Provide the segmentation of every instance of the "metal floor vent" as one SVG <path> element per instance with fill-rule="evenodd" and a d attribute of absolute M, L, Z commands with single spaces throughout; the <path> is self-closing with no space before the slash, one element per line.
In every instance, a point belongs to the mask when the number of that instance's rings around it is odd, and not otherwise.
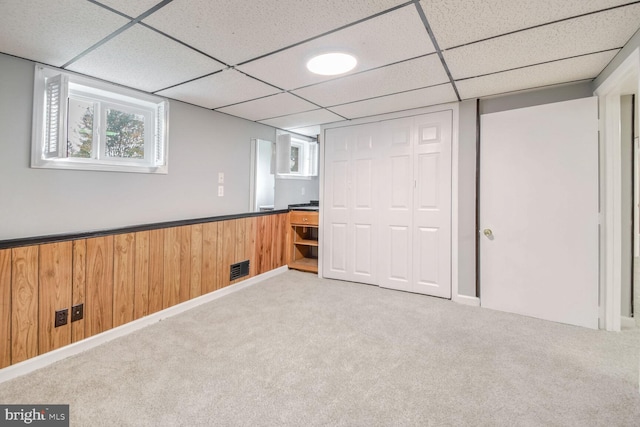
<path fill-rule="evenodd" d="M 230 280 L 232 281 L 237 279 L 248 275 L 250 266 L 249 259 L 235 264 L 232 264 L 230 268 Z"/>

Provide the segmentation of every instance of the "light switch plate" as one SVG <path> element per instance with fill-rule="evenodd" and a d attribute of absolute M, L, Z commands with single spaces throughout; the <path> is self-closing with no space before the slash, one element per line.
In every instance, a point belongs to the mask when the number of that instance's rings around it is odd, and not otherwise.
<path fill-rule="evenodd" d="M 219 197 L 223 197 L 224 195 L 224 186 L 220 185 L 218 187 L 218 195 Z"/>
<path fill-rule="evenodd" d="M 224 182 L 224 172 L 219 172 L 218 175 L 218 182 L 219 184 L 223 184 Z"/>

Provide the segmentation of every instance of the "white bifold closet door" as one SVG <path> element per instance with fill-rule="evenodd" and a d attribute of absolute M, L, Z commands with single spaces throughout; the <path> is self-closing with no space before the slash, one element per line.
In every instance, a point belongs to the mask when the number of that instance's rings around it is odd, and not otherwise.
<path fill-rule="evenodd" d="M 451 157 L 452 113 L 451 110 L 404 119 L 391 121 L 383 128 L 384 151 L 381 162 L 381 173 L 382 177 L 379 208 L 380 214 L 380 286 L 447 298 L 451 298 Z"/>
<path fill-rule="evenodd" d="M 376 235 L 375 214 L 374 210 L 376 193 L 375 182 L 377 149 L 374 145 L 375 125 L 361 125 L 327 130 L 325 142 L 325 206 L 324 214 L 327 219 L 323 221 L 324 240 L 323 245 L 326 249 L 323 256 L 323 277 L 372 284 L 376 284 L 375 265 L 376 259 L 374 239 Z"/>
<path fill-rule="evenodd" d="M 325 137 L 324 212 L 323 277 L 375 284 L 385 287 L 449 298 L 451 294 L 451 159 L 452 111 L 448 110 L 430 114 L 375 123 L 326 130 Z"/>

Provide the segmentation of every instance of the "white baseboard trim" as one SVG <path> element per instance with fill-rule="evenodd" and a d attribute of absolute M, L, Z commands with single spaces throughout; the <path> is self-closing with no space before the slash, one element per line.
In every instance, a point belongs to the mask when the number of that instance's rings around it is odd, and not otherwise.
<path fill-rule="evenodd" d="M 632 329 L 636 328 L 636 323 L 635 319 L 631 317 L 621 316 L 621 329 Z"/>
<path fill-rule="evenodd" d="M 453 297 L 453 301 L 460 304 L 478 307 L 480 306 L 480 300 L 478 297 L 474 297 L 462 295 L 456 295 Z"/>
<path fill-rule="evenodd" d="M 96 335 L 10 366 L 0 369 L 0 383 L 4 382 L 29 373 L 71 356 L 75 355 L 115 339 L 126 335 L 160 321 L 184 312 L 232 293 L 256 284 L 260 282 L 288 271 L 288 266 L 278 268 L 238 283 L 176 305 Z"/>

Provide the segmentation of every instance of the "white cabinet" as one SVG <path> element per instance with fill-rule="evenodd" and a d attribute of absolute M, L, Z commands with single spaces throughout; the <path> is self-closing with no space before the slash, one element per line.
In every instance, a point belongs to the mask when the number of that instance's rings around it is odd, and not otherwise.
<path fill-rule="evenodd" d="M 324 221 L 323 273 L 325 277 L 369 283 L 391 288 L 451 298 L 451 160 L 452 110 L 447 110 L 429 114 L 348 127 L 329 129 L 325 132 Z"/>

